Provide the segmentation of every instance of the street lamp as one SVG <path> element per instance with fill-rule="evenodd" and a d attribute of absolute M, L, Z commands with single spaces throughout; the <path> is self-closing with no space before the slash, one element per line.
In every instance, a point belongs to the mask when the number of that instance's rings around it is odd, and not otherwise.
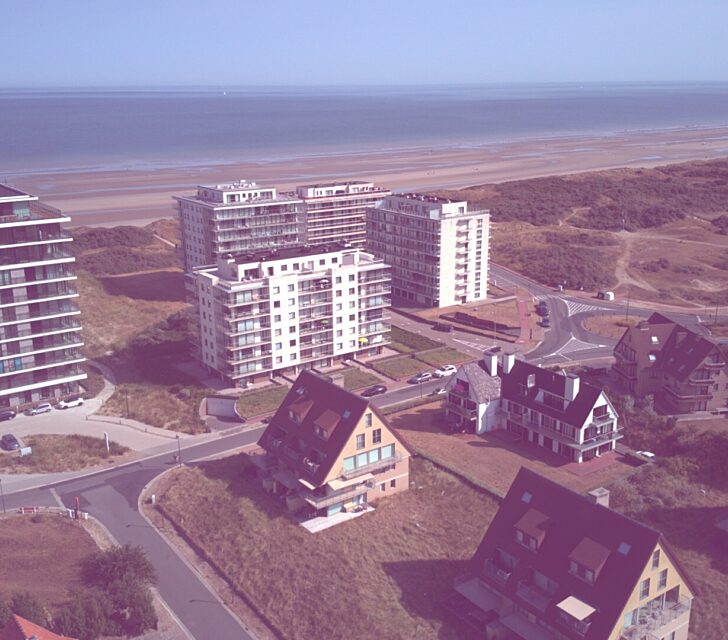
<path fill-rule="evenodd" d="M 0 496 L 2 500 L 2 504 L 3 514 L 6 514 L 6 508 L 4 494 L 2 487 L 2 481 L 0 478 Z"/>
<path fill-rule="evenodd" d="M 177 454 L 178 466 L 182 466 L 181 455 L 180 441 L 179 434 L 176 434 L 177 446 Z"/>

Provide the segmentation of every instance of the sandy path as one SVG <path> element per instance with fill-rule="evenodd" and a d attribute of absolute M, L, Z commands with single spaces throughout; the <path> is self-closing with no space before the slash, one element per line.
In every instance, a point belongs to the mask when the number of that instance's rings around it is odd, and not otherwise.
<path fill-rule="evenodd" d="M 618 234 L 624 243 L 622 254 L 618 257 L 615 269 L 615 275 L 618 281 L 618 286 L 623 286 L 631 285 L 646 290 L 654 292 L 659 292 L 656 288 L 649 283 L 633 276 L 627 270 L 630 263 L 632 254 L 634 241 L 639 238 L 635 238 L 627 232 L 619 232 Z"/>

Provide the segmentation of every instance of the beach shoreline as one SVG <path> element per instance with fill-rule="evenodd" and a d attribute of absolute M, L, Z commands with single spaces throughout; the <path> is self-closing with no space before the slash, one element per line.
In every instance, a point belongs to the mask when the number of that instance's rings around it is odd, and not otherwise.
<path fill-rule="evenodd" d="M 495 143 L 473 144 L 456 143 L 438 147 L 423 146 L 384 150 L 352 149 L 290 156 L 276 160 L 197 164 L 192 163 L 144 169 L 82 169 L 74 168 L 12 173 L 12 185 L 39 196 L 46 202 L 61 209 L 73 218 L 73 225 L 110 226 L 121 224 L 140 225 L 176 215 L 172 195 L 192 194 L 198 184 L 215 184 L 243 178 L 287 190 L 301 184 L 323 181 L 360 179 L 372 181 L 397 191 L 416 190 L 455 189 L 491 183 L 618 168 L 646 168 L 686 161 L 709 160 L 728 156 L 728 127 L 695 126 L 594 135 L 542 136 Z"/>

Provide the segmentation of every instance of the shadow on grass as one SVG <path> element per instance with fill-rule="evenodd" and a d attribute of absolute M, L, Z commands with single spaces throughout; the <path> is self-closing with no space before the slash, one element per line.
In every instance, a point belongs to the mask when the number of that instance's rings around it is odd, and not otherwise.
<path fill-rule="evenodd" d="M 386 562 L 382 564 L 383 569 L 396 583 L 399 588 L 401 605 L 412 615 L 444 624 L 437 635 L 440 640 L 452 640 L 460 637 L 459 630 L 454 624 L 443 603 L 453 592 L 453 580 L 467 571 L 468 561 L 460 560 L 437 559 L 435 560 L 420 560 L 396 562 Z"/>
<path fill-rule="evenodd" d="M 121 295 L 136 299 L 154 301 L 165 301 L 184 302 L 185 298 L 184 276 L 181 271 L 157 271 L 155 272 L 113 277 L 102 277 L 98 278 L 107 293 L 111 295 Z"/>

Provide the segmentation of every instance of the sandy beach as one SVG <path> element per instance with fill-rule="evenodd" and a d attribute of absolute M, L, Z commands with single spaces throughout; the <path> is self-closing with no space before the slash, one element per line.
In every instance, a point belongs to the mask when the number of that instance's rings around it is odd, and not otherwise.
<path fill-rule="evenodd" d="M 350 179 L 370 180 L 398 191 L 455 188 L 543 176 L 622 167 L 649 167 L 691 160 L 708 160 L 728 155 L 728 128 L 685 128 L 672 130 L 635 132 L 599 137 L 589 136 L 523 140 L 469 147 L 418 148 L 383 152 L 343 153 L 264 162 L 245 162 L 224 165 L 175 167 L 144 171 L 56 171 L 47 173 L 17 174 L 11 184 L 39 196 L 45 201 L 72 216 L 74 225 L 112 226 L 119 224 L 145 224 L 153 220 L 176 215 L 171 196 L 193 192 L 197 184 L 213 184 L 242 178 L 286 189 L 309 182 Z"/>

